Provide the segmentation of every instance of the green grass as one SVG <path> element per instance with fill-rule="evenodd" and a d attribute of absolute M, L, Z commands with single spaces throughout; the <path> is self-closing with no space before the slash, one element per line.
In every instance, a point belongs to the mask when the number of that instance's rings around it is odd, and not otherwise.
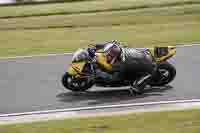
<path fill-rule="evenodd" d="M 155 24 L 160 24 L 171 23 L 194 22 L 198 23 L 200 20 L 200 3 L 199 5 L 193 4 L 195 5 L 189 5 L 169 7 L 159 8 L 151 8 L 139 10 L 114 11 L 109 12 L 97 13 L 82 14 L 76 15 L 58 15 L 38 17 L 25 18 L 1 19 L 0 20 L 0 30 L 3 29 L 34 29 L 55 28 L 63 28 L 67 27 L 72 28 L 87 27 L 98 27 L 118 25 L 118 26 L 125 25 L 132 25 Z"/>
<path fill-rule="evenodd" d="M 110 41 L 114 39 L 120 40 L 131 47 L 148 47 L 156 45 L 175 45 L 179 43 L 187 43 L 200 42 L 200 36 L 199 32 L 200 26 L 200 5 L 190 5 L 158 8 L 152 8 L 137 10 L 118 11 L 97 13 L 54 16 L 47 16 L 30 18 L 0 19 L 0 43 L 1 41 L 0 50 L 0 56 L 31 55 L 35 54 L 72 52 L 78 48 L 86 46 L 91 43 Z M 72 27 L 70 28 L 63 28 L 65 27 Z"/>
<path fill-rule="evenodd" d="M 25 124 L 5 125 L 0 126 L 0 132 L 3 133 L 200 133 L 200 110 L 188 110 L 186 111 L 167 112 L 147 113 L 140 113 L 125 115 L 105 117 L 88 118 L 76 119 L 70 119 L 53 121 L 34 123 Z"/>
<path fill-rule="evenodd" d="M 89 1 L 70 3 L 64 3 L 50 4 L 38 5 L 30 6 L 32 5 L 22 6 L 0 7 L 0 18 L 10 17 L 14 17 L 19 16 L 17 17 L 34 16 L 43 15 L 62 14 L 81 13 L 103 11 L 122 10 L 144 8 L 159 6 L 164 6 L 169 5 L 171 6 L 179 4 L 179 5 L 186 4 L 196 3 L 200 3 L 200 1 L 198 0 L 148 0 L 100 0 L 96 1 Z"/>
<path fill-rule="evenodd" d="M 117 27 L 119 26 L 103 27 L 88 28 L 66 29 L 56 29 L 38 30 L 6 31 L 0 32 L 0 35 L 3 36 L 0 40 L 2 44 L 0 47 L 0 56 L 31 55 L 35 54 L 48 53 L 56 53 L 71 52 L 77 49 L 77 48 L 85 46 L 91 43 L 97 42 L 108 41 L 115 39 L 119 40 L 127 44 L 131 47 L 147 47 L 157 45 L 175 45 L 178 43 L 186 43 L 199 42 L 200 38 L 199 31 L 200 24 L 198 23 L 180 24 L 172 24 L 168 25 L 166 24 L 160 25 L 152 24 L 150 29 L 148 25 L 143 25 L 139 27 L 135 26 L 123 26 Z"/>

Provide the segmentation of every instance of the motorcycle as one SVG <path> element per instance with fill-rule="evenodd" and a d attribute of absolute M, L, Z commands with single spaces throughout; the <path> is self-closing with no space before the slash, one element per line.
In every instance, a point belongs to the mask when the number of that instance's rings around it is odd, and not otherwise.
<path fill-rule="evenodd" d="M 98 77 L 98 73 L 99 67 L 94 60 L 94 57 L 90 57 L 86 49 L 83 48 L 76 51 L 73 56 L 72 61 L 68 69 L 64 74 L 62 77 L 62 85 L 67 89 L 73 91 L 85 91 L 89 89 L 94 85 L 102 87 L 121 87 L 130 86 L 130 82 L 128 81 L 113 82 L 112 79 L 112 75 L 111 78 L 100 78 Z M 152 87 L 159 86 L 163 86 L 168 84 L 173 81 L 176 75 L 176 70 L 175 66 L 171 63 L 170 64 L 169 59 L 176 55 L 176 47 L 172 46 L 167 46 L 169 47 L 157 47 L 142 49 L 141 51 L 151 58 L 156 65 L 157 72 L 156 76 L 152 78 L 151 82 L 148 84 Z M 103 48 L 101 48 L 95 52 L 100 58 L 97 58 L 102 62 L 107 65 L 107 71 L 111 71 L 112 70 L 112 66 L 110 64 L 106 64 L 106 58 L 103 52 Z"/>

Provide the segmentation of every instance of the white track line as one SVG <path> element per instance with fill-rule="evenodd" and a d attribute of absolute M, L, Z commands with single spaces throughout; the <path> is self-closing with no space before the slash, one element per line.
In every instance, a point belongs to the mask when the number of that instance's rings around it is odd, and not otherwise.
<path fill-rule="evenodd" d="M 31 58 L 40 57 L 44 57 L 57 56 L 69 55 L 73 55 L 73 53 L 62 53 L 58 54 L 44 54 L 34 55 L 26 56 L 22 56 L 8 57 L 0 57 L 0 60 L 4 60 L 15 59 L 20 59 Z"/>
<path fill-rule="evenodd" d="M 184 45 L 180 44 L 175 47 L 181 48 L 184 47 L 186 47 L 199 46 L 200 46 L 200 43 L 195 43 L 193 44 L 182 44 Z"/>
<path fill-rule="evenodd" d="M 105 109 L 117 108 L 128 107 L 140 106 L 155 105 L 172 104 L 184 103 L 199 102 L 200 102 L 200 99 L 193 99 L 189 100 L 180 100 L 168 101 L 152 102 L 138 103 L 126 104 L 110 105 L 100 106 L 84 107 L 77 108 L 61 109 L 52 110 L 38 111 L 30 112 L 16 113 L 6 114 L 2 114 L 1 113 L 0 118 L 2 117 L 6 117 L 21 116 L 29 115 L 44 114 L 56 113 L 67 112 L 79 111 L 88 110 Z"/>
<path fill-rule="evenodd" d="M 74 53 L 60 53 L 58 54 L 41 54 L 37 55 L 23 56 L 8 57 L 0 57 L 0 60 L 4 60 L 15 59 L 23 59 L 28 58 L 41 57 L 56 56 L 71 55 Z M 180 48 L 185 47 L 200 46 L 200 44 L 196 43 L 197 44 L 180 45 L 182 44 L 177 45 L 176 47 Z M 144 49 L 142 48 L 136 48 L 139 49 Z"/>
<path fill-rule="evenodd" d="M 0 117 L 0 125 L 16 124 L 21 123 L 22 123 L 43 122 L 51 120 L 60 120 L 78 118 L 83 118 L 102 117 L 112 116 L 127 115 L 131 113 L 136 113 L 155 112 L 159 112 L 178 111 L 196 109 L 200 109 L 200 102 L 187 102 L 189 103 L 184 103 L 168 104 L 164 104 L 145 106 L 134 106 L 126 108 L 114 108 L 110 111 L 107 110 L 109 110 L 108 108 L 105 110 L 88 110 L 78 111 L 64 112 L 60 112 L 48 114 L 42 114 L 24 115 L 20 116 L 4 117 Z"/>

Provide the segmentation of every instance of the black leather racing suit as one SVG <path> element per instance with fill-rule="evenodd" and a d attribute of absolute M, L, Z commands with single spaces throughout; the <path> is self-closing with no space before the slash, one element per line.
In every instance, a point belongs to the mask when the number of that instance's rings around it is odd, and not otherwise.
<path fill-rule="evenodd" d="M 119 73 L 112 77 L 117 80 L 117 78 L 119 79 L 130 80 L 137 79 L 135 78 L 141 77 L 147 75 L 151 75 L 151 78 L 155 73 L 155 65 L 152 60 L 151 57 L 146 54 L 141 50 L 139 50 L 131 48 L 121 48 L 121 53 L 119 59 L 119 60 L 117 63 L 113 64 L 113 72 L 119 72 Z"/>

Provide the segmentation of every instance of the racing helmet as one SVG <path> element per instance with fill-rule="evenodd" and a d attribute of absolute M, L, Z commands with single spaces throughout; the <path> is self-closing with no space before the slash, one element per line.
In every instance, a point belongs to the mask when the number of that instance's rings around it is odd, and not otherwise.
<path fill-rule="evenodd" d="M 110 58 L 114 58 L 119 56 L 121 52 L 121 49 L 119 45 L 116 41 L 113 41 L 107 44 L 106 45 L 104 49 L 104 52 L 106 56 Z"/>

